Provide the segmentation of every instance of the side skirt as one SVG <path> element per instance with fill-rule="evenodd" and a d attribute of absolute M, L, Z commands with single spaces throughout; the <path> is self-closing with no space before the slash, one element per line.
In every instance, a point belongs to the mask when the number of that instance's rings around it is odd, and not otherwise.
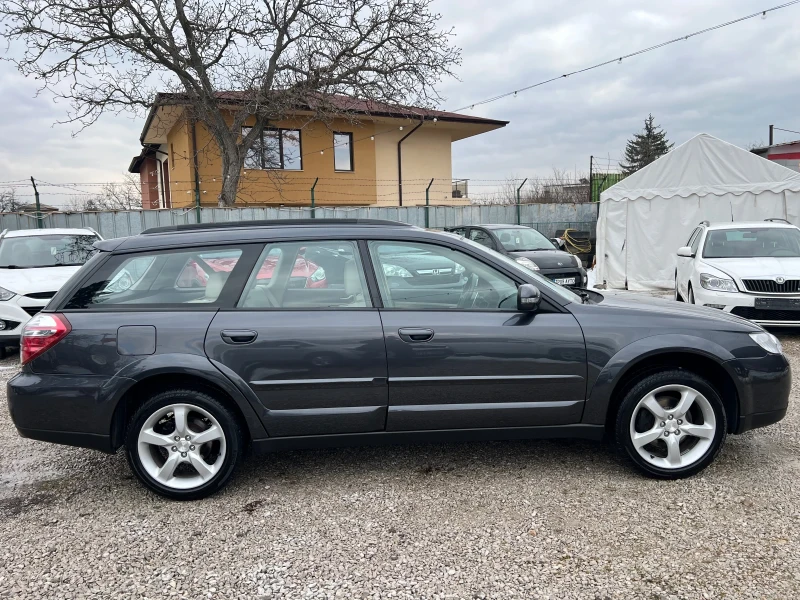
<path fill-rule="evenodd" d="M 414 431 L 384 432 L 314 436 L 280 437 L 253 440 L 252 445 L 253 452 L 272 452 L 284 450 L 326 448 L 356 446 L 371 446 L 478 441 L 511 440 L 516 439 L 543 439 L 574 438 L 600 441 L 605 436 L 605 425 L 575 424 L 577 425 L 475 429 Z"/>

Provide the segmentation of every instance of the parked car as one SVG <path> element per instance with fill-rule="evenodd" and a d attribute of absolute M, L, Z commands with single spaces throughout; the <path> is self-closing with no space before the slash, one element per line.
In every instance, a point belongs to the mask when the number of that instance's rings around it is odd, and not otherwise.
<path fill-rule="evenodd" d="M 6 346 L 18 344 L 23 325 L 46 305 L 64 283 L 83 265 L 94 250 L 92 245 L 101 238 L 93 229 L 34 229 L 30 230 L 4 231 L 0 234 L 0 353 L 4 352 Z"/>
<path fill-rule="evenodd" d="M 319 219 L 157 228 L 132 237 L 98 242 L 96 254 L 23 330 L 21 372 L 8 383 L 8 403 L 13 422 L 24 437 L 114 452 L 123 445 L 133 474 L 153 492 L 175 499 L 196 499 L 216 492 L 229 481 L 245 450 L 274 451 L 290 448 L 427 441 L 571 437 L 590 439 L 614 438 L 622 454 L 647 476 L 668 479 L 690 476 L 711 464 L 729 433 L 740 433 L 782 420 L 787 410 L 791 376 L 778 340 L 754 323 L 724 312 L 648 298 L 605 297 L 593 291 L 578 295 L 501 254 L 465 238 L 385 221 Z M 290 281 L 300 254 L 349 256 L 339 279 L 322 288 L 294 288 Z M 446 278 L 423 286 L 392 287 L 393 267 L 409 268 L 421 260 L 459 267 L 459 288 Z M 175 285 L 188 261 L 208 261 L 223 254 L 235 262 L 228 273 L 211 273 L 203 289 Z M 125 289 L 110 284 L 135 263 L 140 276 Z M 258 275 L 273 257 L 272 276 L 266 281 Z"/>
<path fill-rule="evenodd" d="M 679 301 L 702 305 L 743 317 L 768 326 L 800 326 L 800 229 L 782 220 L 771 219 L 763 222 L 711 224 L 705 220 L 694 229 L 686 245 L 678 250 L 676 273 L 675 298 Z"/>
<path fill-rule="evenodd" d="M 561 285 L 582 288 L 587 286 L 587 276 L 585 268 L 578 257 L 558 248 L 536 229 L 519 225 L 491 224 L 493 225 L 477 225 L 448 228 L 447 231 L 459 234 L 500 253 L 510 257 L 523 266 L 539 273 Z"/>

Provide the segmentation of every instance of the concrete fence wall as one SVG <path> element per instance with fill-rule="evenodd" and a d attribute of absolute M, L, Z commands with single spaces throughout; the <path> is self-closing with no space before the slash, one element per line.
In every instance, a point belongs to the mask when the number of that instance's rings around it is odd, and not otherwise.
<path fill-rule="evenodd" d="M 422 227 L 426 227 L 426 210 L 428 210 L 428 226 L 435 229 L 482 223 L 517 223 L 517 207 L 513 205 L 484 205 L 480 206 L 434 206 L 384 207 L 319 207 L 315 209 L 315 218 L 381 219 L 401 221 Z M 43 213 L 41 223 L 44 228 L 79 227 L 91 227 L 107 238 L 135 235 L 151 227 L 197 223 L 197 210 L 185 209 Z M 548 237 L 552 237 L 558 229 L 572 228 L 590 232 L 594 238 L 597 215 L 597 204 L 531 204 L 519 206 L 520 223 L 535 227 Z M 202 223 L 236 221 L 312 218 L 311 208 L 260 208 L 200 208 L 200 218 Z M 33 229 L 37 227 L 37 215 L 25 213 L 0 213 L 0 230 Z"/>

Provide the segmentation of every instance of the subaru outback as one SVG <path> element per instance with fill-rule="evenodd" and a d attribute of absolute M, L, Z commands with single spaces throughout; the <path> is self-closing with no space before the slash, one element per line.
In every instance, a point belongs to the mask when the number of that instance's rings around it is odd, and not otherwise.
<path fill-rule="evenodd" d="M 21 339 L 22 371 L 8 383 L 9 409 L 21 436 L 112 452 L 123 446 L 133 473 L 149 489 L 173 499 L 198 499 L 218 491 L 228 483 L 247 449 L 259 451 L 366 444 L 561 437 L 615 440 L 621 454 L 646 475 L 665 480 L 689 476 L 711 464 L 729 435 L 778 422 L 787 412 L 791 373 L 778 340 L 759 326 L 726 312 L 658 300 L 609 297 L 586 291 L 575 293 L 474 241 L 388 221 L 316 220 L 233 223 L 157 228 L 132 237 L 96 242 L 97 252 L 25 327 Z M 424 285 L 393 285 L 405 270 L 426 281 Z"/>

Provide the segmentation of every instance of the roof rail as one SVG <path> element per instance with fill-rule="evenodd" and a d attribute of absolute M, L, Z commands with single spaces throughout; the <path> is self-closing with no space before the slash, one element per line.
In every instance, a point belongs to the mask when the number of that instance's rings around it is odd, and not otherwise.
<path fill-rule="evenodd" d="M 142 231 L 142 235 L 169 233 L 180 233 L 218 229 L 276 227 L 322 225 L 327 226 L 346 226 L 359 225 L 389 227 L 412 227 L 412 225 L 396 221 L 372 219 L 278 219 L 271 220 L 236 221 L 164 226 L 151 228 Z"/>
<path fill-rule="evenodd" d="M 781 223 L 792 224 L 787 219 L 779 218 L 769 218 L 764 220 L 766 222 L 783 222 Z"/>
<path fill-rule="evenodd" d="M 699 225 L 703 225 L 708 226 L 710 225 L 710 222 L 708 220 L 704 220 L 700 222 Z"/>

